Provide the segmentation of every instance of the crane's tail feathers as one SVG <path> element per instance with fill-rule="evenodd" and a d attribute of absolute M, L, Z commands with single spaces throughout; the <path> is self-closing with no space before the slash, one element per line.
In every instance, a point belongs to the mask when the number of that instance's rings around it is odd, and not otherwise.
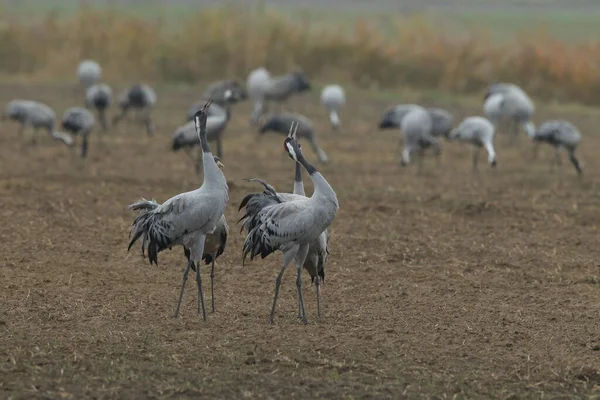
<path fill-rule="evenodd" d="M 159 252 L 173 246 L 173 242 L 169 235 L 170 225 L 168 222 L 162 220 L 162 215 L 154 212 L 158 206 L 156 202 L 144 200 L 135 204 L 144 204 L 136 208 L 130 208 L 145 210 L 145 212 L 140 213 L 134 220 L 130 234 L 130 240 L 127 251 L 129 251 L 135 242 L 142 236 L 142 255 L 144 251 L 147 247 L 148 253 L 148 258 L 151 264 L 153 263 L 157 264 L 157 256 Z"/>
<path fill-rule="evenodd" d="M 150 211 L 155 209 L 161 205 L 154 200 L 155 199 L 149 200 L 142 198 L 141 199 L 134 203 L 128 206 L 129 209 L 136 211 Z"/>

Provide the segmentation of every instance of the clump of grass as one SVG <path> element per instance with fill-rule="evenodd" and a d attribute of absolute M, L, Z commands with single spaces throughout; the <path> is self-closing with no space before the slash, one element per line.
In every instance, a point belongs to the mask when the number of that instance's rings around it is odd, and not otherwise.
<path fill-rule="evenodd" d="M 0 23 L 0 74 L 7 76 L 19 75 L 43 79 L 53 78 L 70 79 L 79 60 L 89 57 L 101 62 L 108 78 L 126 80 L 136 79 L 192 82 L 229 77 L 244 78 L 250 69 L 263 65 L 277 74 L 298 67 L 317 79 L 334 77 L 338 80 L 349 80 L 362 87 L 437 89 L 459 93 L 479 93 L 489 82 L 508 81 L 518 83 L 538 98 L 600 103 L 600 83 L 599 76 L 600 44 L 591 42 L 567 42 L 551 36 L 541 30 L 523 33 L 506 43 L 496 45 L 486 32 L 474 31 L 467 35 L 449 36 L 417 16 L 391 22 L 385 33 L 365 19 L 357 21 L 350 31 L 346 27 L 311 24 L 308 18 L 292 20 L 270 11 L 224 7 L 204 10 L 173 26 L 163 22 L 106 11 L 82 8 L 72 15 L 61 19 L 49 13 L 45 18 L 25 22 L 7 15 Z"/>

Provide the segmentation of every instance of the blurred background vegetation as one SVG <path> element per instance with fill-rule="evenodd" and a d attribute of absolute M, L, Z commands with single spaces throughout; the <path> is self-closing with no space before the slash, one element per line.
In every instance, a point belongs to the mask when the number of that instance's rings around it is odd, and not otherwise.
<path fill-rule="evenodd" d="M 244 80 L 250 69 L 263 65 L 276 74 L 298 67 L 317 80 L 334 79 L 364 88 L 410 89 L 432 89 L 458 93 L 479 93 L 486 84 L 497 81 L 514 81 L 536 97 L 552 100 L 600 104 L 600 23 L 600 4 L 593 0 L 473 0 L 373 1 L 329 0 L 303 2 L 301 7 L 291 0 L 230 2 L 179 0 L 93 0 L 0 0 L 0 80 L 74 81 L 76 66 L 81 59 L 91 58 L 101 63 L 107 80 L 116 81 L 136 80 L 191 83 L 231 77 Z"/>

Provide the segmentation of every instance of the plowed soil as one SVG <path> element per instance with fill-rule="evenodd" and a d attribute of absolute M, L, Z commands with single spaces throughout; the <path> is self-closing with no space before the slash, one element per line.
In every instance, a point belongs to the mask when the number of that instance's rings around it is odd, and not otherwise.
<path fill-rule="evenodd" d="M 419 175 L 415 164 L 403 169 L 398 162 L 399 131 L 378 132 L 376 121 L 388 101 L 351 97 L 342 115 L 344 129 L 332 134 L 315 92 L 292 100 L 291 105 L 314 120 L 331 164 L 317 165 L 336 190 L 341 208 L 331 229 L 330 254 L 323 291 L 323 316 L 317 321 L 314 288 L 304 273 L 308 326 L 296 319 L 295 271 L 291 267 L 284 278 L 274 326 L 266 323 L 282 255 L 278 253 L 242 266 L 237 207 L 244 194 L 261 189 L 242 178 L 263 177 L 281 191 L 291 191 L 294 165 L 282 150 L 283 137 L 273 134 L 260 137 L 248 124 L 250 104 L 239 104 L 226 132 L 224 170 L 230 184 L 230 202 L 226 214 L 231 230 L 226 253 L 217 261 L 215 289 L 216 310 L 205 322 L 197 315 L 195 281 L 189 280 L 180 320 L 172 318 L 185 261 L 180 247 L 160 254 L 158 266 L 150 266 L 136 246 L 127 253 L 128 231 L 134 215 L 125 207 L 142 196 L 163 201 L 180 192 L 194 189 L 200 183 L 186 154 L 170 152 L 170 135 L 199 91 L 163 89 L 154 115 L 159 132 L 149 139 L 139 124 L 129 120 L 107 133 L 94 132 L 88 160 L 83 163 L 43 133 L 36 147 L 21 149 L 23 141 L 13 123 L 0 124 L 0 398 L 404 398 L 591 398 L 600 396 L 600 251 L 598 233 L 600 222 L 600 136 L 596 133 L 600 115 L 551 115 L 540 105 L 537 122 L 553 117 L 570 118 L 585 135 L 579 151 L 586 175 L 579 180 L 565 156 L 563 166 L 551 171 L 552 149 L 544 146 L 535 160 L 531 160 L 531 144 L 522 136 L 517 148 L 508 148 L 505 136 L 497 136 L 498 168 L 492 171 L 482 153 L 479 177 L 471 173 L 471 147 L 444 141 L 440 165 L 430 156 Z M 12 98 L 33 98 L 49 103 L 58 113 L 80 102 L 65 86 L 3 86 L 0 91 L 2 104 Z M 458 120 L 481 110 L 454 108 Z M 203 269 L 205 294 L 210 305 L 208 268 Z M 303 146 L 308 160 L 316 160 L 308 145 Z"/>

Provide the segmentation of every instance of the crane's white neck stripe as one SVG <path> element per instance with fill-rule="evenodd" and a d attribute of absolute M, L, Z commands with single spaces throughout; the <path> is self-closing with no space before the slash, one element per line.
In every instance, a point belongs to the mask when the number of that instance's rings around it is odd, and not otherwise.
<path fill-rule="evenodd" d="M 286 143 L 286 146 L 289 153 L 292 157 L 293 159 L 297 161 L 298 160 L 294 149 L 289 143 Z"/>

